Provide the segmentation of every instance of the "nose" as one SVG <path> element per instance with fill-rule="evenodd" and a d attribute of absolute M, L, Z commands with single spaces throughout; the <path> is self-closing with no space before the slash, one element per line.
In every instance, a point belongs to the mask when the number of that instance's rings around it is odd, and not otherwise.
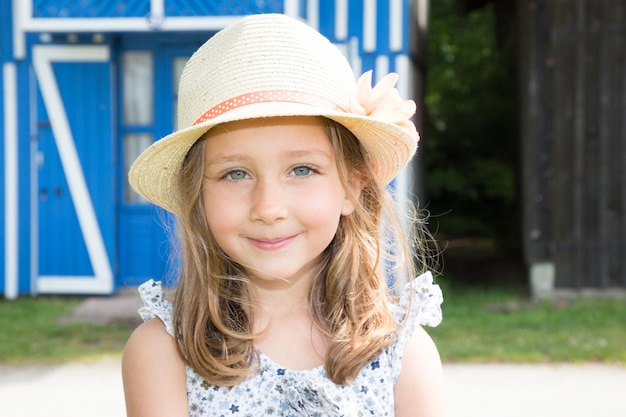
<path fill-rule="evenodd" d="M 287 218 L 288 214 L 288 209 L 287 198 L 282 185 L 277 181 L 272 181 L 265 179 L 261 179 L 256 183 L 252 193 L 251 200 L 250 217 L 252 221 L 269 224 Z"/>

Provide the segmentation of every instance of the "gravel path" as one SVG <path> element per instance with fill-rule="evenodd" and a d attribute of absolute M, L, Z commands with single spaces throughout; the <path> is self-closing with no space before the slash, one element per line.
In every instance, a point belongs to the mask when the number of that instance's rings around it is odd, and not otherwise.
<path fill-rule="evenodd" d="M 510 365 L 504 364 L 488 365 L 450 364 L 445 366 L 449 394 L 451 417 L 584 417 L 619 416 L 626 415 L 626 367 L 598 365 Z M 119 358 L 108 358 L 94 362 L 71 363 L 59 366 L 33 367 L 14 367 L 0 366 L 0 417 L 32 417 L 36 416 L 59 417 L 112 417 L 125 415 Z"/>

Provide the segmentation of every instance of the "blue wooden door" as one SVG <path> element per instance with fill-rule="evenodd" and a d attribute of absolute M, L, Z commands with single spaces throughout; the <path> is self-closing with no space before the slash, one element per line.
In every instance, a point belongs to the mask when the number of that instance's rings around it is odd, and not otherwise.
<path fill-rule="evenodd" d="M 138 37 L 123 39 L 118 59 L 119 65 L 119 131 L 120 173 L 119 208 L 119 243 L 120 285 L 125 286 L 135 286 L 149 279 L 162 280 L 169 284 L 174 284 L 177 271 L 171 257 L 170 245 L 174 231 L 174 218 L 163 210 L 147 202 L 131 189 L 126 179 L 129 167 L 137 156 L 154 141 L 176 130 L 176 111 L 179 79 L 183 66 L 196 48 L 205 40 L 205 36 L 195 38 L 187 34 L 178 38 L 170 34 L 165 38 L 153 37 L 149 40 Z"/>
<path fill-rule="evenodd" d="M 114 289 L 115 189 L 111 93 L 111 65 L 109 61 L 109 48 L 105 45 L 39 45 L 33 47 L 33 61 L 38 88 L 36 146 L 34 158 L 37 174 L 33 195 L 36 218 L 33 256 L 37 264 L 36 279 L 37 291 L 43 293 L 111 293 Z"/>

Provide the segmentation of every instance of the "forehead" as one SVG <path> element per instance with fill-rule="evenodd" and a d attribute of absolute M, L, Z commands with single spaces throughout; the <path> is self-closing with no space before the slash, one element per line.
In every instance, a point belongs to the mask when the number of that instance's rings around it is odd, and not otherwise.
<path fill-rule="evenodd" d="M 222 153 L 248 153 L 276 151 L 283 151 L 291 154 L 304 153 L 321 153 L 334 154 L 332 144 L 320 119 L 315 117 L 276 117 L 274 118 L 254 119 L 230 122 L 216 126 L 204 135 L 207 156 Z"/>
<path fill-rule="evenodd" d="M 253 129 L 253 130 L 277 128 L 296 129 L 307 130 L 319 128 L 323 128 L 322 118 L 311 116 L 283 116 L 277 117 L 257 118 L 233 121 L 220 124 L 214 127 L 204 135 L 208 138 L 219 134 L 230 133 L 235 133 Z"/>

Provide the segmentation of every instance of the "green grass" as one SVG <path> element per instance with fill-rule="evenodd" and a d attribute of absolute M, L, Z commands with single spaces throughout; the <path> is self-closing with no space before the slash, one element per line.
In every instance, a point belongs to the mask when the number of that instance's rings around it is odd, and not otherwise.
<path fill-rule="evenodd" d="M 80 323 L 63 323 L 62 318 L 70 314 L 75 307 L 83 300 L 79 297 L 58 297 L 42 296 L 37 298 L 25 297 L 12 301 L 0 299 L 0 363 L 17 365 L 29 363 L 56 363 L 74 360 L 83 360 L 103 356 L 120 354 L 133 328 L 130 323 L 118 323 L 103 325 Z"/>
<path fill-rule="evenodd" d="M 555 302 L 530 302 L 523 292 L 498 288 L 460 287 L 441 280 L 445 299 L 443 307 L 444 319 L 439 327 L 428 330 L 437 344 L 444 362 L 583 362 L 626 363 L 626 300 L 609 299 L 599 300 L 583 299 Z M 129 323 L 98 325 L 79 323 L 63 323 L 62 317 L 69 315 L 83 299 L 79 297 L 57 297 L 44 296 L 36 298 L 24 297 L 14 301 L 0 300 L 0 364 L 55 363 L 96 358 L 105 355 L 119 355 L 134 326 Z"/>
<path fill-rule="evenodd" d="M 529 302 L 527 296 L 520 291 L 499 289 L 457 288 L 443 288 L 445 301 L 443 307 L 444 320 L 440 326 L 429 331 L 439 348 L 443 362 L 594 362 L 626 364 L 626 299 L 587 299 L 579 298 L 570 300 Z"/>

